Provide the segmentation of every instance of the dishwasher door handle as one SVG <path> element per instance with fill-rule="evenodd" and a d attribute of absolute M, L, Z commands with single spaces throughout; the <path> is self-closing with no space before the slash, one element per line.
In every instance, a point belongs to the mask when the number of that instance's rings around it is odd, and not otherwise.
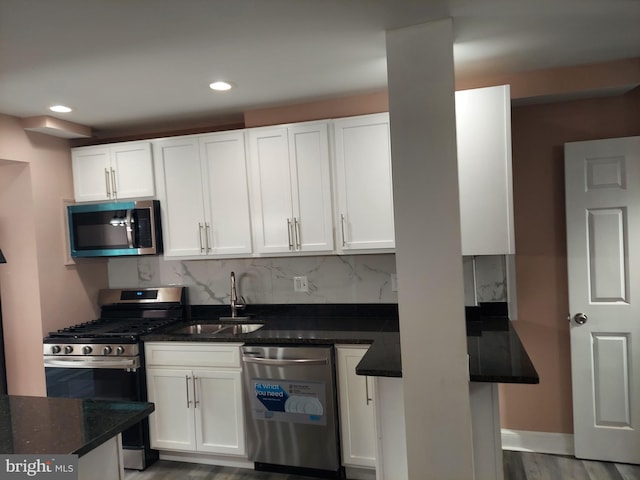
<path fill-rule="evenodd" d="M 252 363 L 264 365 L 281 366 L 317 365 L 328 365 L 328 359 L 324 358 L 308 358 L 286 359 L 275 359 L 260 357 L 248 356 L 244 355 L 242 358 L 245 363 Z"/>

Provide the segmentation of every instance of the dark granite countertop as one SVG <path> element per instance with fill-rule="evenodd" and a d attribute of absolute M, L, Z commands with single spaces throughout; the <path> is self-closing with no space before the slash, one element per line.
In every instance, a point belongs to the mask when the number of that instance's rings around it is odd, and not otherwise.
<path fill-rule="evenodd" d="M 75 454 L 82 456 L 141 420 L 153 412 L 155 407 L 152 403 L 41 397 L 4 395 L 0 395 L 0 454 Z"/>
<path fill-rule="evenodd" d="M 402 377 L 402 372 L 397 304 L 369 304 L 319 305 L 305 304 L 300 305 L 251 305 L 244 314 L 249 315 L 248 323 L 264 323 L 263 328 L 251 333 L 238 335 L 221 333 L 211 336 L 196 334 L 180 334 L 172 333 L 178 326 L 173 325 L 144 337 L 144 341 L 168 341 L 241 342 L 247 344 L 372 344 L 356 369 L 356 374 L 369 376 Z M 507 383 L 538 383 L 538 375 L 509 320 L 506 316 L 506 304 L 492 305 L 488 307 L 467 307 L 467 336 L 471 381 Z M 229 315 L 229 306 L 192 306 L 192 319 L 188 323 L 219 323 L 219 317 Z"/>

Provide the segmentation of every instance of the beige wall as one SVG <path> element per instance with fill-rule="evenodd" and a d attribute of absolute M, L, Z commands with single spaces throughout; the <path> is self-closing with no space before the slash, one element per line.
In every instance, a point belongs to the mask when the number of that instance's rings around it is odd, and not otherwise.
<path fill-rule="evenodd" d="M 45 395 L 45 388 L 42 355 L 42 339 L 49 331 L 94 318 L 97 290 L 107 286 L 106 262 L 89 262 L 79 265 L 66 265 L 63 200 L 73 198 L 70 152 L 67 140 L 36 133 L 28 133 L 23 130 L 18 119 L 0 114 L 0 245 L 9 263 L 0 266 L 0 286 L 9 394 L 21 395 Z"/>
<path fill-rule="evenodd" d="M 501 385 L 502 426 L 510 429 L 569 433 L 573 431 L 572 420 L 571 374 L 568 313 L 569 313 L 566 262 L 563 144 L 567 142 L 627 136 L 640 135 L 640 88 L 632 93 L 622 96 L 513 108 L 512 115 L 513 167 L 518 317 L 515 326 L 540 376 L 540 386 Z"/>
<path fill-rule="evenodd" d="M 389 111 L 387 90 L 351 96 L 278 107 L 252 110 L 245 112 L 244 118 L 246 128 L 268 125 L 325 119 L 384 112 Z"/>

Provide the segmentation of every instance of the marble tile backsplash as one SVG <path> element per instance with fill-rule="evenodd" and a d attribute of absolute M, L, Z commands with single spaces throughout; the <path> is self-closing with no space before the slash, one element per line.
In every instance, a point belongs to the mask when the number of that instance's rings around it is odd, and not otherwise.
<path fill-rule="evenodd" d="M 289 257 L 216 260 L 167 260 L 161 257 L 114 258 L 109 260 L 109 283 L 111 288 L 181 285 L 189 287 L 190 303 L 195 305 L 230 304 L 230 272 L 235 271 L 238 291 L 248 303 L 280 304 L 307 303 L 397 303 L 397 292 L 393 291 L 391 277 L 396 271 L 394 254 L 380 254 L 374 255 Z M 503 256 L 463 257 L 465 293 L 465 305 L 473 305 L 478 301 L 507 301 L 506 269 Z M 294 276 L 307 276 L 308 292 L 294 292 L 293 281 Z"/>
<path fill-rule="evenodd" d="M 238 294 L 243 295 L 248 303 L 282 304 L 291 303 L 397 303 L 397 293 L 392 290 L 391 274 L 395 274 L 395 256 L 391 254 L 373 255 L 289 257 L 216 260 L 166 260 L 161 257 L 116 258 L 109 260 L 109 283 L 111 288 L 132 287 L 145 287 L 167 285 L 183 285 L 189 287 L 190 304 L 230 304 L 230 272 L 235 271 Z M 295 292 L 293 282 L 294 276 L 307 276 L 308 292 Z"/>

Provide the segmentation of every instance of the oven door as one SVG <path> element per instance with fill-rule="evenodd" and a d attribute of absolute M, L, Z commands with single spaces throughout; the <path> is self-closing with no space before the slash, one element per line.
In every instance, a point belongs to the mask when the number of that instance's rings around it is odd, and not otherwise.
<path fill-rule="evenodd" d="M 61 357 L 45 358 L 45 369 L 47 396 L 53 397 L 84 398 L 129 401 L 147 401 L 144 368 L 139 367 L 137 359 L 135 363 L 139 368 L 124 367 L 116 368 L 117 360 L 124 360 L 126 365 L 131 365 L 131 358 L 112 359 L 101 368 L 95 365 L 101 360 L 93 359 L 86 362 L 86 367 L 82 366 L 82 362 L 79 358 Z M 122 443 L 125 450 L 125 468 L 135 468 L 140 470 L 145 468 L 147 461 L 131 466 L 127 465 L 127 449 L 144 452 L 150 450 L 150 444 L 148 436 L 148 422 L 146 419 L 122 432 Z"/>

